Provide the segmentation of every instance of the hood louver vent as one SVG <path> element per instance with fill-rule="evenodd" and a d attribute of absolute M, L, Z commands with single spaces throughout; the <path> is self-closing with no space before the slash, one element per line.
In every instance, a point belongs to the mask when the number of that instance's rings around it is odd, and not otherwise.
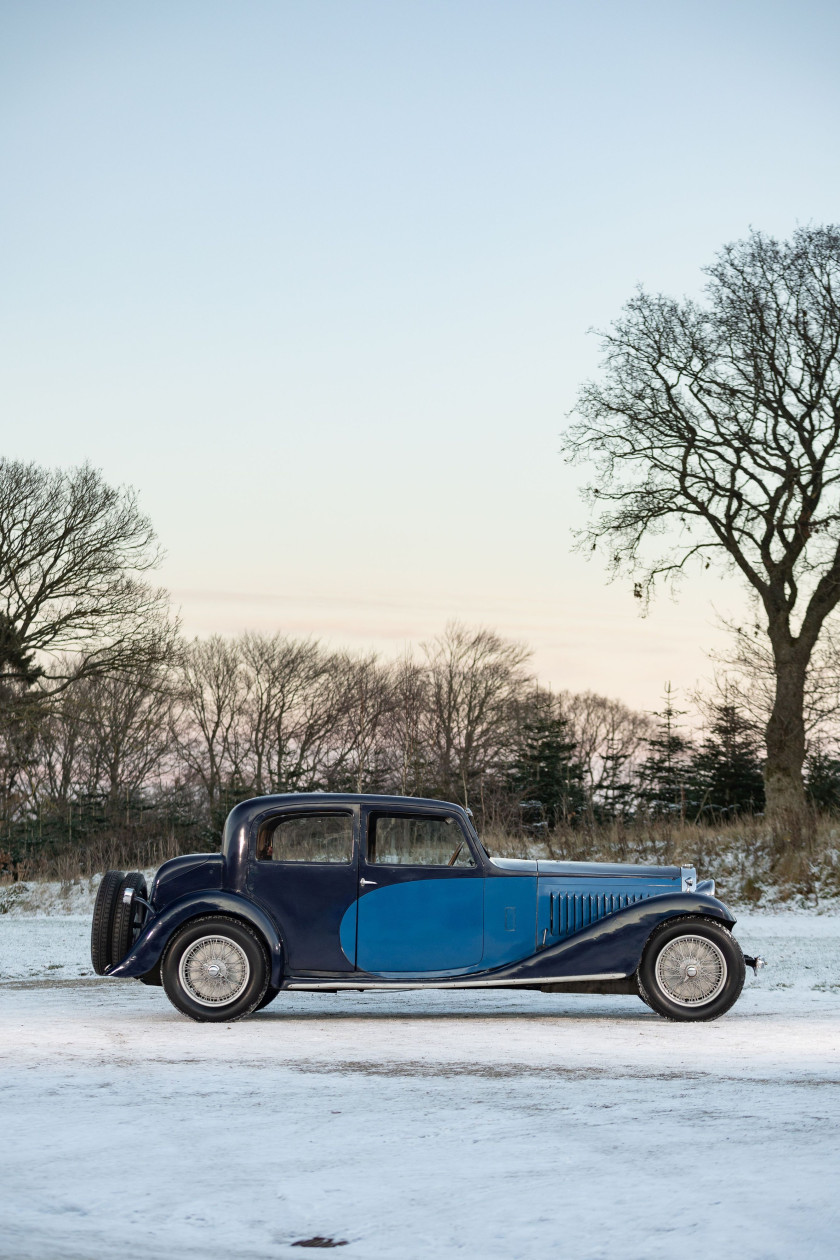
<path fill-rule="evenodd" d="M 630 894 L 560 893 L 555 895 L 557 904 L 555 912 L 559 919 L 552 926 L 552 933 L 562 938 L 573 934 L 609 915 L 647 898 L 651 894 L 639 892 Z"/>

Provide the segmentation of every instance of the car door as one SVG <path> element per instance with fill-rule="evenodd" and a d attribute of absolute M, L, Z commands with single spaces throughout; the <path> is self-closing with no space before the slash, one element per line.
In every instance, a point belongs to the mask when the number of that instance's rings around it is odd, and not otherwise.
<path fill-rule="evenodd" d="M 281 927 L 286 954 L 285 967 L 295 974 L 349 972 L 355 968 L 357 878 L 359 810 L 350 806 L 318 808 L 310 805 L 287 808 L 272 814 L 259 823 L 249 875 L 250 893 L 269 908 Z"/>
<path fill-rule="evenodd" d="M 360 856 L 357 943 L 357 965 L 360 970 L 383 976 L 416 977 L 462 972 L 480 967 L 483 949 L 483 905 L 484 873 L 470 839 L 457 817 L 444 811 L 374 808 L 363 811 L 364 842 Z"/>

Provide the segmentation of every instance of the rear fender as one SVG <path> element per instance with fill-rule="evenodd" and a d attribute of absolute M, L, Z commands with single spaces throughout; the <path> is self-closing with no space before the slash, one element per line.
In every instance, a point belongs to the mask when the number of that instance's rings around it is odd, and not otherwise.
<path fill-rule="evenodd" d="M 509 978 L 520 984 L 532 979 L 535 984 L 568 978 L 600 976 L 613 978 L 631 976 L 638 967 L 648 940 L 653 932 L 669 919 L 687 916 L 712 918 L 729 929 L 736 923 L 728 908 L 714 897 L 704 894 L 666 893 L 645 899 L 607 916 L 559 943 L 539 951 L 527 959 L 492 973 L 494 978 Z"/>
<path fill-rule="evenodd" d="M 194 918 L 217 914 L 228 915 L 244 921 L 254 928 L 266 945 L 271 965 L 271 984 L 278 988 L 282 982 L 283 960 L 283 944 L 280 932 L 268 915 L 251 901 L 230 892 L 212 890 L 184 897 L 173 903 L 147 922 L 125 959 L 108 970 L 108 976 L 123 978 L 141 978 L 159 966 L 163 954 L 175 931 Z"/>

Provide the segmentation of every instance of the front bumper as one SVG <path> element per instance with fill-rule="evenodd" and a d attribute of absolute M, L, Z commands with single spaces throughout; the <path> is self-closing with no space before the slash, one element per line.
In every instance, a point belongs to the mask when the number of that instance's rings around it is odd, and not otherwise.
<path fill-rule="evenodd" d="M 745 964 L 753 968 L 754 974 L 756 974 L 767 965 L 765 959 L 760 955 L 751 956 L 744 954 L 744 960 Z"/>

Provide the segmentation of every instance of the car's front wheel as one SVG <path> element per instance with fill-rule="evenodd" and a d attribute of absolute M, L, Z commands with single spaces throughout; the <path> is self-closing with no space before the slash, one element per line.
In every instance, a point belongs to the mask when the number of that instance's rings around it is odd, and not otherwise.
<path fill-rule="evenodd" d="M 265 948 L 253 929 L 238 920 L 215 916 L 193 921 L 180 930 L 168 945 L 161 967 L 161 980 L 166 994 L 177 1009 L 194 1020 L 204 1022 L 231 1022 L 257 1009 L 265 994 L 269 979 L 269 966 Z"/>
<path fill-rule="evenodd" d="M 725 927 L 704 919 L 682 919 L 665 925 L 656 932 L 647 945 L 637 976 L 640 997 L 658 1014 L 676 1021 L 708 1021 L 718 1017 L 730 1009 L 740 995 L 745 980 L 745 962 L 737 941 Z"/>

